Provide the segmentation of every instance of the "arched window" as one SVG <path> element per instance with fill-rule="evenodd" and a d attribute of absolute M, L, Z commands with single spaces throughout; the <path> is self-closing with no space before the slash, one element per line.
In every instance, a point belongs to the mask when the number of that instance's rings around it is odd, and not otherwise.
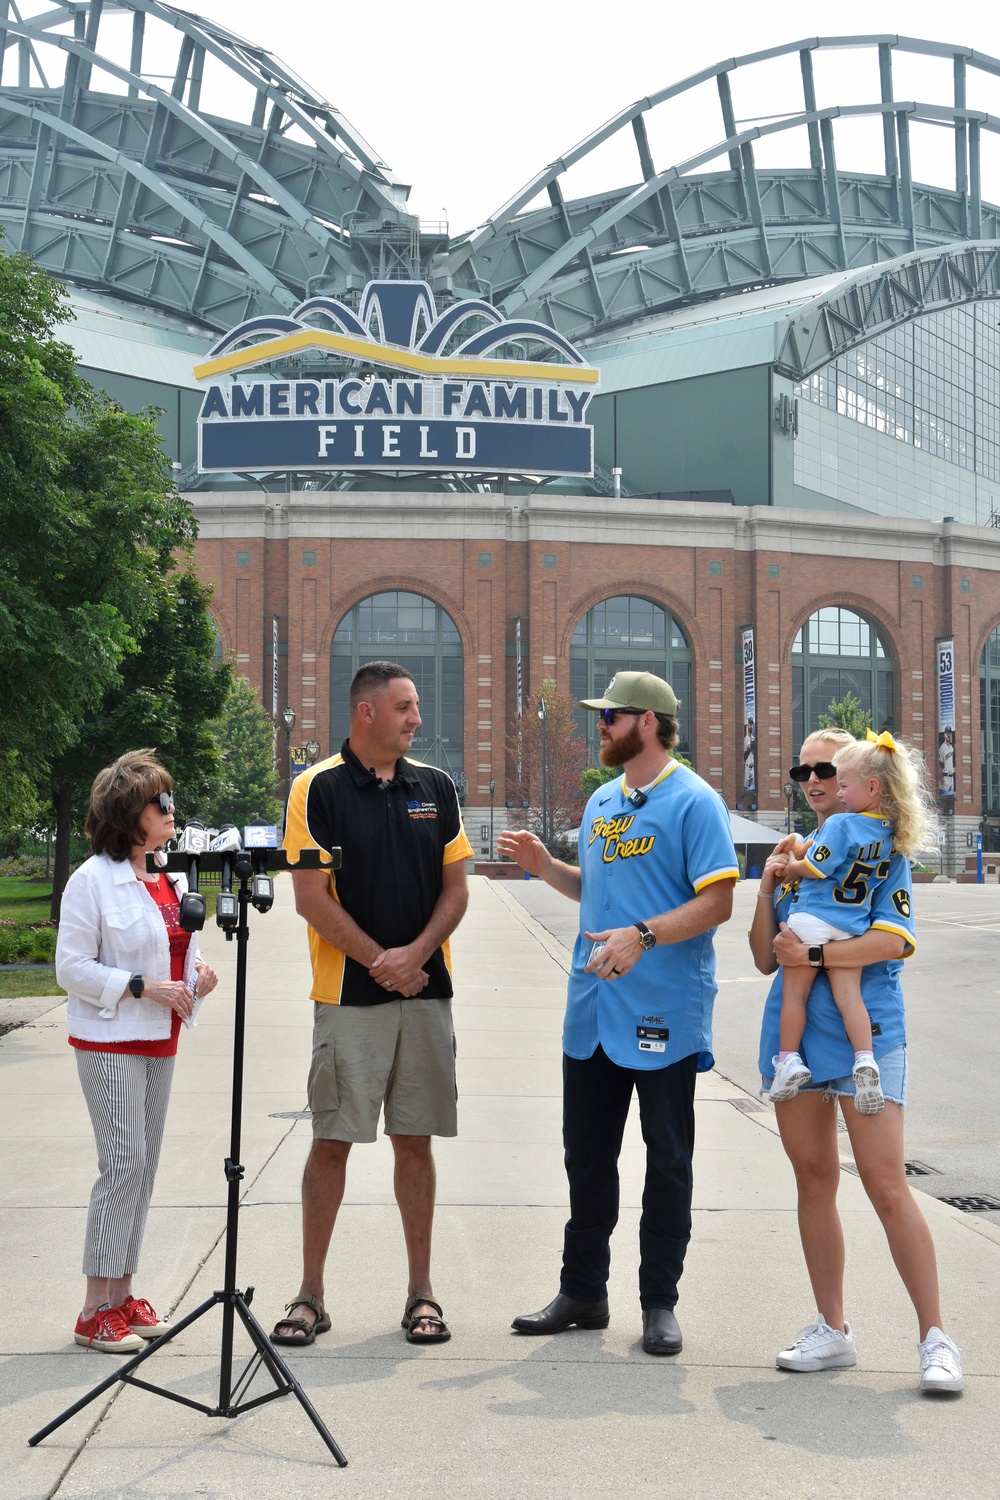
<path fill-rule="evenodd" d="M 360 666 L 372 660 L 391 660 L 408 669 L 419 693 L 422 725 L 412 744 L 413 757 L 451 772 L 460 793 L 464 793 L 464 704 L 463 653 L 458 629 L 448 614 L 432 600 L 416 593 L 393 591 L 372 595 L 360 601 L 342 620 L 335 633 L 331 649 L 331 751 L 336 754 L 349 732 L 349 691 L 352 678 Z"/>
<path fill-rule="evenodd" d="M 991 633 L 984 648 L 979 665 L 983 813 L 992 816 L 1000 815 L 1000 626 Z"/>
<path fill-rule="evenodd" d="M 877 730 L 895 727 L 894 670 L 891 655 L 871 622 L 851 610 L 837 606 L 827 606 L 814 613 L 797 634 L 792 650 L 793 740 L 796 749 L 807 734 L 820 727 L 819 717 L 835 701 L 840 702 L 850 692 L 871 715 L 872 726 Z"/>
<path fill-rule="evenodd" d="M 678 749 L 690 755 L 690 727 L 693 722 L 692 683 L 692 652 L 685 634 L 671 614 L 651 601 L 638 596 L 616 596 L 600 602 L 578 623 L 570 645 L 570 694 L 575 699 L 601 697 L 613 675 L 620 670 L 648 671 L 669 681 L 680 701 L 680 738 Z M 578 726 L 591 748 L 592 761 L 596 764 L 597 752 L 595 715 L 582 709 L 577 711 Z"/>

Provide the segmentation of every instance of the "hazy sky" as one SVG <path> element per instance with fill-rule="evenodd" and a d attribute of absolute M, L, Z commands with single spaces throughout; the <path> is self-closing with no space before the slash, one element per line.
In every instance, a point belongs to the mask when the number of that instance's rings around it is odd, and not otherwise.
<path fill-rule="evenodd" d="M 386 0 L 370 8 L 324 0 L 241 0 L 204 0 L 186 7 L 212 17 L 276 53 L 359 129 L 401 180 L 412 184 L 411 207 L 425 218 L 448 217 L 453 233 L 470 228 L 498 208 L 539 170 L 627 104 L 716 62 L 811 35 L 902 34 L 967 46 L 1000 57 L 1000 9 L 963 6 L 952 24 L 940 4 L 845 0 L 837 5 L 762 8 L 719 0 L 705 8 L 632 0 L 554 4 L 541 0 L 506 0 L 483 7 L 444 0 L 433 6 Z M 719 138 L 717 96 L 709 90 L 703 111 L 695 99 L 651 132 L 659 170 Z M 857 54 L 837 53 L 817 71 L 822 103 L 864 102 L 877 98 L 877 73 L 860 73 Z M 637 178 L 630 130 L 626 142 L 567 184 L 567 196 Z M 792 74 L 776 68 L 736 103 L 740 118 L 796 107 Z M 947 64 L 919 62 L 897 84 L 896 97 L 944 101 L 951 82 Z M 928 143 L 914 142 L 915 175 L 947 181 L 952 155 L 945 131 L 926 131 Z M 860 127 L 844 127 L 837 139 L 840 166 L 877 166 Z M 992 138 L 984 149 L 984 195 L 996 202 L 1000 194 L 1000 154 Z M 968 102 L 1000 116 L 1000 81 Z M 789 164 L 787 138 L 770 164 Z"/>

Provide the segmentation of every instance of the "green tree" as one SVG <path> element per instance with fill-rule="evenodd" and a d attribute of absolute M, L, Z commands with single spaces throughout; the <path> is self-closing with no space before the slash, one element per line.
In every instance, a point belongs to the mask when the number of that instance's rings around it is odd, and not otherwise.
<path fill-rule="evenodd" d="M 222 758 L 222 771 L 206 819 L 215 826 L 230 821 L 241 830 L 257 816 L 272 824 L 280 821 L 282 809 L 278 796 L 279 779 L 274 760 L 274 724 L 261 703 L 256 690 L 246 677 L 238 677 L 232 682 L 221 716 L 214 727 Z"/>
<path fill-rule="evenodd" d="M 827 711 L 818 715 L 820 729 L 837 728 L 845 729 L 853 735 L 855 739 L 864 739 L 867 730 L 871 727 L 871 712 L 862 708 L 860 699 L 848 690 L 842 700 L 833 700 L 828 706 Z"/>
<path fill-rule="evenodd" d="M 232 670 L 227 662 L 214 667 L 215 633 L 209 609 L 211 591 L 189 567 L 177 567 L 169 558 L 162 574 L 150 580 L 151 617 L 147 619 L 137 648 L 122 661 L 117 682 L 79 725 L 75 745 L 50 760 L 49 793 L 54 810 L 56 831 L 52 915 L 57 918 L 62 891 L 69 876 L 71 834 L 82 818 L 92 781 L 97 772 L 127 750 L 151 746 L 174 777 L 180 822 L 187 816 L 205 815 L 215 800 L 222 773 L 222 760 L 215 727 L 231 688 Z"/>
<path fill-rule="evenodd" d="M 582 809 L 581 776 L 587 761 L 587 746 L 576 726 L 574 717 L 575 705 L 570 696 L 557 692 L 553 679 L 544 679 L 538 694 L 545 702 L 544 758 L 542 722 L 537 715 L 538 698 L 529 699 L 530 706 L 520 720 L 514 720 L 507 737 L 507 748 L 510 764 L 522 766 L 520 779 L 515 776 L 508 788 L 516 809 L 528 803 L 522 823 L 542 836 L 543 766 L 544 778 L 547 843 L 553 847 L 579 819 Z"/>
<path fill-rule="evenodd" d="M 0 752 L 15 752 L 21 769 L 32 776 L 47 755 L 63 752 L 75 742 L 82 717 L 117 680 L 120 661 L 136 644 L 137 632 L 154 611 L 149 586 L 171 552 L 194 536 L 192 511 L 172 490 L 169 466 L 151 417 L 126 414 L 105 396 L 96 394 L 76 373 L 73 349 L 53 337 L 53 329 L 71 316 L 64 290 L 23 255 L 0 255 L 0 679 L 4 688 L 4 712 L 0 719 Z"/>

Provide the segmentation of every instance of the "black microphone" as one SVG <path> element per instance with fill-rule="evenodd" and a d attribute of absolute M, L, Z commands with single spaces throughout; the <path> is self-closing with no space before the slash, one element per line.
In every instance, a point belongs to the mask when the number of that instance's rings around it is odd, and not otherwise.
<path fill-rule="evenodd" d="M 220 874 L 220 890 L 216 905 L 216 924 L 225 930 L 230 939 L 238 921 L 238 899 L 232 890 L 234 867 L 234 856 L 242 850 L 239 833 L 234 825 L 226 824 L 221 827 L 208 846 L 211 853 L 219 853 L 221 857 Z"/>
<path fill-rule="evenodd" d="M 206 914 L 206 905 L 204 895 L 200 893 L 198 886 L 198 859 L 201 854 L 207 852 L 211 835 L 200 820 L 189 819 L 182 833 L 176 837 L 176 851 L 187 856 L 187 874 L 188 891 L 181 897 L 179 921 L 183 929 L 190 932 L 203 930 Z"/>

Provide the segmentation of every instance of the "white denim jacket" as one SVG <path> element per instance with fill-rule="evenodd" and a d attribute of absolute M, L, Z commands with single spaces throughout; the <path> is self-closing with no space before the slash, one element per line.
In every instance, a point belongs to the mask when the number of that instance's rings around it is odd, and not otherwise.
<path fill-rule="evenodd" d="M 57 982 L 68 991 L 67 1022 L 70 1035 L 82 1041 L 105 1042 L 161 1040 L 170 1035 L 172 1010 L 147 998 L 137 999 L 127 992 L 128 980 L 136 973 L 157 981 L 170 978 L 169 940 L 161 912 L 144 882 L 136 878 L 130 863 L 102 854 L 89 857 L 70 878 L 62 898 L 55 958 Z M 196 942 L 190 942 L 182 976 L 193 993 L 195 981 Z M 188 888 L 182 875 L 169 875 L 180 896 Z"/>

